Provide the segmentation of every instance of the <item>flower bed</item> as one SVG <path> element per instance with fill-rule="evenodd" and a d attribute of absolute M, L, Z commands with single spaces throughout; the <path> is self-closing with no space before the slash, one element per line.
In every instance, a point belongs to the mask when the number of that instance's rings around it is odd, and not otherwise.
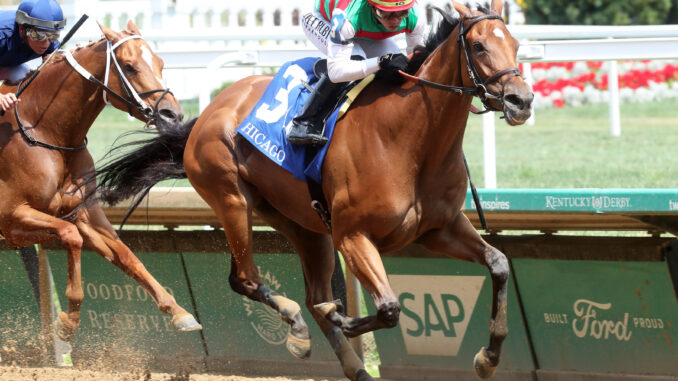
<path fill-rule="evenodd" d="M 535 109 L 552 107 L 577 106 L 584 104 L 608 102 L 608 80 L 609 62 L 596 61 L 582 62 L 532 63 L 533 89 L 535 96 L 534 105 Z M 618 63 L 620 102 L 647 102 L 671 98 L 678 98 L 678 61 L 645 61 L 624 61 Z"/>

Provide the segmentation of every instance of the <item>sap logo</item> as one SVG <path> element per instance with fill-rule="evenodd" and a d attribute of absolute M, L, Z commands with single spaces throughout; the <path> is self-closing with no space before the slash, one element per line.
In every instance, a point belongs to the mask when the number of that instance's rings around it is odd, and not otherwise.
<path fill-rule="evenodd" d="M 399 299 L 402 309 L 402 313 L 413 320 L 417 327 L 413 330 L 407 329 L 407 334 L 416 337 L 423 335 L 430 336 L 432 331 L 442 331 L 445 337 L 457 337 L 454 328 L 454 324 L 463 321 L 465 315 L 463 306 L 460 299 L 456 295 L 450 294 L 446 294 L 440 295 L 440 302 L 444 311 L 440 311 L 438 305 L 431 294 L 424 294 L 424 315 L 423 320 L 413 311 L 407 308 L 409 301 L 416 302 L 414 294 L 408 293 L 401 293 Z"/>
<path fill-rule="evenodd" d="M 460 348 L 484 281 L 486 276 L 432 276 L 392 275 L 388 277 L 392 287 L 398 297 L 402 310 L 400 318 L 400 326 L 408 354 L 424 355 L 456 356 Z"/>

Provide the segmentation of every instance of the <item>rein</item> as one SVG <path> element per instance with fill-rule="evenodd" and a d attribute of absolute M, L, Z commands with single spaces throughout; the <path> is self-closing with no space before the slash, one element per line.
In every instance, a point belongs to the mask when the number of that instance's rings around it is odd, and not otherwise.
<path fill-rule="evenodd" d="M 88 141 L 86 136 L 82 145 L 75 147 L 67 147 L 49 144 L 36 139 L 28 133 L 27 129 L 32 128 L 32 126 L 26 127 L 21 121 L 19 116 L 18 107 L 18 103 L 15 103 L 14 106 L 15 118 L 20 131 L 25 139 L 26 139 L 29 145 L 34 146 L 40 146 L 46 148 L 55 150 L 68 151 L 77 151 L 85 149 L 87 147 Z M 22 81 L 19 86 L 24 82 Z"/>
<path fill-rule="evenodd" d="M 466 63 L 467 73 L 473 83 L 473 87 L 455 86 L 442 84 L 426 80 L 420 78 L 406 73 L 401 70 L 399 74 L 409 81 L 424 86 L 455 93 L 461 95 L 465 95 L 478 96 L 486 109 L 480 112 L 475 106 L 471 105 L 471 113 L 480 114 L 492 111 L 502 111 L 488 102 L 493 99 L 503 106 L 504 87 L 515 76 L 521 76 L 521 70 L 516 67 L 502 70 L 492 75 L 488 78 L 482 81 L 473 62 L 470 58 L 470 54 L 469 47 L 466 35 L 475 24 L 483 20 L 492 19 L 504 20 L 498 14 L 490 14 L 486 15 L 482 15 L 471 18 L 468 27 L 464 29 L 464 22 L 463 17 L 459 22 L 459 33 L 457 39 L 458 48 L 459 82 L 463 84 L 461 69 L 462 62 L 461 58 L 463 50 Z M 500 95 L 494 95 L 487 90 L 487 86 L 492 83 L 497 81 L 506 74 L 511 74 L 507 80 L 502 83 Z M 440 12 L 447 21 L 450 22 L 449 16 L 437 7 L 432 7 Z"/>
<path fill-rule="evenodd" d="M 62 53 L 68 62 L 76 72 L 92 83 L 103 89 L 104 102 L 108 104 L 107 93 L 128 106 L 128 113 L 131 113 L 133 107 L 148 119 L 147 125 L 157 118 L 158 110 L 158 106 L 160 102 L 166 94 L 171 93 L 169 88 L 165 88 L 146 91 L 140 93 L 135 90 L 123 73 L 114 52 L 121 44 L 132 39 L 143 38 L 135 34 L 119 40 L 115 45 L 111 45 L 110 41 L 106 39 L 107 45 L 105 78 L 103 83 L 96 78 L 77 62 L 69 50 L 64 50 Z M 88 145 L 86 136 L 83 144 L 76 147 L 66 147 L 49 144 L 36 139 L 28 133 L 27 129 L 32 128 L 24 126 L 20 119 L 18 109 L 18 103 L 14 104 L 15 117 L 20 131 L 30 145 L 35 145 L 54 150 L 69 151 L 76 151 L 85 149 Z M 116 92 L 107 85 L 111 59 L 112 58 L 120 79 L 122 87 L 127 97 L 124 97 Z M 141 98 L 141 96 L 150 94 L 162 91 L 162 94 L 155 103 L 153 107 L 149 107 Z"/>

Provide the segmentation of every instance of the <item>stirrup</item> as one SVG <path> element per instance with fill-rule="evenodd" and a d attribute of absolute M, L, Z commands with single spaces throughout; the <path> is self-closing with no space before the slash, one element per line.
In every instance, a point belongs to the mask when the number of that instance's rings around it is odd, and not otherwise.
<path fill-rule="evenodd" d="M 322 134 L 323 128 L 320 129 L 320 133 L 314 132 L 315 128 L 312 121 L 302 119 L 301 121 L 293 120 L 293 126 L 286 137 L 291 144 L 322 146 L 329 140 L 324 136 Z"/>
<path fill-rule="evenodd" d="M 291 132 L 287 136 L 287 141 L 293 144 L 302 145 L 309 145 L 320 146 L 325 145 L 328 140 L 325 136 L 321 135 L 313 134 L 308 134 L 296 135 Z"/>

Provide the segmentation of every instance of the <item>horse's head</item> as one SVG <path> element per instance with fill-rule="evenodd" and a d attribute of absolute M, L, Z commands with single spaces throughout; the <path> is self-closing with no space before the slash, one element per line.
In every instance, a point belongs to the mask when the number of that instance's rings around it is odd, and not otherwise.
<path fill-rule="evenodd" d="M 184 114 L 181 105 L 166 87 L 162 78 L 163 61 L 152 50 L 146 41 L 142 39 L 139 30 L 133 22 L 129 20 L 126 31 L 117 32 L 100 25 L 105 37 L 111 43 L 111 48 L 114 53 L 114 63 L 110 65 L 109 72 L 111 79 L 108 84 L 112 90 L 127 100 L 126 102 L 116 97 L 109 97 L 111 102 L 116 108 L 128 112 L 136 118 L 149 123 L 165 122 L 172 123 L 181 122 Z"/>
<path fill-rule="evenodd" d="M 460 15 L 458 42 L 459 54 L 465 55 L 466 72 L 468 76 L 465 80 L 470 82 L 479 90 L 478 95 L 486 106 L 491 109 L 503 112 L 507 122 L 511 125 L 523 124 L 531 116 L 531 104 L 534 96 L 529 85 L 522 79 L 517 63 L 517 54 L 519 43 L 509 32 L 500 16 L 502 12 L 502 0 L 492 0 L 491 10 L 486 14 L 479 11 L 473 11 L 458 2 L 453 2 L 455 8 Z"/>

